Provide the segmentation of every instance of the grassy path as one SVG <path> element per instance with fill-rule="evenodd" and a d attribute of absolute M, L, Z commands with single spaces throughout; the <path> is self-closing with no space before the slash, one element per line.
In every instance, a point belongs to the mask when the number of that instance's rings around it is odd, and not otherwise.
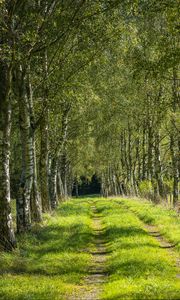
<path fill-rule="evenodd" d="M 106 229 L 102 225 L 102 216 L 98 212 L 96 206 L 96 202 L 93 202 L 91 207 L 92 213 L 92 218 L 93 238 L 92 242 L 91 249 L 87 249 L 92 256 L 91 264 L 89 268 L 89 274 L 84 279 L 84 286 L 78 292 L 78 294 L 74 294 L 70 299 L 75 300 L 95 300 L 100 299 L 100 294 L 102 293 L 103 287 L 102 289 L 103 284 L 107 281 L 108 275 L 106 269 L 106 264 L 108 252 L 107 247 L 107 241 L 105 238 Z"/>
<path fill-rule="evenodd" d="M 141 202 L 127 199 L 119 199 L 84 198 L 63 203 L 53 216 L 46 216 L 44 223 L 25 236 L 19 238 L 20 246 L 14 254 L 4 253 L 0 254 L 0 300 L 70 300 L 74 299 L 91 300 L 102 299 L 106 300 L 141 299 L 162 299 L 166 300 L 180 299 L 180 282 L 177 261 L 179 257 L 178 251 L 179 231 L 179 220 L 175 215 Z M 159 234 L 163 236 L 177 247 L 170 249 L 162 246 L 155 236 Z M 145 223 L 149 226 L 156 226 L 158 230 L 154 235 L 153 230 L 149 234 L 150 228 L 145 227 Z"/>

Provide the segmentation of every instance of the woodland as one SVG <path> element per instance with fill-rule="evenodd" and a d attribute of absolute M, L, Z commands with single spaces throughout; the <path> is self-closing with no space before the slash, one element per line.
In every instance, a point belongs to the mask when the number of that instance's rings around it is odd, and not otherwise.
<path fill-rule="evenodd" d="M 109 201 L 110 197 L 126 199 L 145 199 L 146 205 L 154 210 L 149 220 L 153 220 L 157 210 L 162 206 L 162 214 L 168 210 L 178 218 L 180 207 L 179 193 L 180 161 L 180 98 L 179 89 L 180 83 L 179 60 L 179 1 L 174 0 L 39 0 L 0 0 L 0 250 L 5 256 L 17 258 L 25 240 L 31 241 L 34 230 L 41 230 L 46 222 L 53 222 L 57 212 L 77 215 L 77 221 L 79 217 L 74 203 L 88 214 L 88 201 L 96 204 L 96 200 L 87 200 L 87 204 L 76 199 L 71 200 L 73 194 L 77 199 L 84 180 L 89 184 L 94 177 L 98 180 L 100 187 L 100 195 Z M 112 295 L 101 299 L 153 299 L 144 294 L 128 296 L 123 294 L 118 297 Z M 27 298 L 22 295 L 12 299 L 66 299 L 64 296 L 48 298 L 44 295 Z M 118 206 L 114 199 L 109 209 L 113 215 Z M 0 293 L 1 299 L 11 299 L 9 295 Z M 180 295 L 172 293 L 171 299 L 177 299 Z M 103 204 L 99 204 L 99 210 L 94 213 L 101 213 Z M 77 243 L 81 243 L 83 239 L 77 237 Z M 170 238 L 173 243 L 178 241 Z M 112 223 L 107 220 L 106 225 Z"/>

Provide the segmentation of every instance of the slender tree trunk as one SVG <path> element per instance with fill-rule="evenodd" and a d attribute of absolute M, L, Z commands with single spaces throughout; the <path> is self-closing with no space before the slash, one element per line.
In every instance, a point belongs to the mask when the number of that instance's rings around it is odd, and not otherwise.
<path fill-rule="evenodd" d="M 175 207 L 178 203 L 179 188 L 178 185 L 179 180 L 178 163 L 178 156 L 176 152 L 175 145 L 174 135 L 172 134 L 171 133 L 170 140 L 170 149 L 171 153 L 172 167 L 173 185 L 173 206 Z"/>
<path fill-rule="evenodd" d="M 11 125 L 11 106 L 10 99 L 11 77 L 11 68 L 2 62 L 0 62 L 0 159 L 0 205 L 0 244 L 3 249 L 9 251 L 16 247 L 16 242 L 13 228 L 13 224 L 11 212 L 10 199 L 10 172 L 9 168 L 10 158 L 10 147 Z"/>
<path fill-rule="evenodd" d="M 162 174 L 161 176 L 162 170 L 161 165 L 160 148 L 160 136 L 158 131 L 156 131 L 155 138 L 155 165 L 154 167 L 155 171 L 156 187 L 155 192 L 155 196 L 158 203 L 159 201 L 159 195 L 162 199 L 164 195 L 163 185 L 162 176 Z"/>
<path fill-rule="evenodd" d="M 126 174 L 125 167 L 125 154 L 124 150 L 125 152 L 124 145 L 124 136 L 121 132 L 120 139 L 120 152 L 121 164 L 122 176 L 122 180 L 120 184 L 120 187 L 122 191 L 123 196 L 124 195 L 126 194 L 126 190 L 124 186 L 125 178 L 125 172 Z"/>
<path fill-rule="evenodd" d="M 64 154 L 62 155 L 61 162 L 61 171 L 62 177 L 61 177 L 63 185 L 64 194 L 64 198 L 65 200 L 68 196 L 67 178 L 67 160 L 65 150 L 64 148 Z"/>
<path fill-rule="evenodd" d="M 36 153 L 36 149 L 34 135 L 33 137 L 33 158 L 34 164 L 33 162 L 34 167 L 33 182 L 31 197 L 31 212 L 32 220 L 35 222 L 41 222 L 42 220 L 42 213 L 41 198 L 38 187 L 37 176 L 37 170 Z"/>
<path fill-rule="evenodd" d="M 125 167 L 126 173 L 125 171 L 126 175 L 123 177 L 125 177 L 124 179 L 124 183 L 126 194 L 127 196 L 130 192 L 130 190 L 128 184 L 129 186 L 129 168 L 128 164 L 127 149 L 126 135 L 126 131 L 124 129 L 123 139 L 123 143 L 124 159 Z"/>
<path fill-rule="evenodd" d="M 57 179 L 57 190 L 58 198 L 62 199 L 60 200 L 64 199 L 64 189 L 61 176 L 61 173 L 58 166 Z"/>
<path fill-rule="evenodd" d="M 42 208 L 43 212 L 50 211 L 51 208 L 50 203 L 49 191 L 48 180 L 48 152 L 49 154 L 48 145 L 48 110 L 45 114 L 44 118 L 42 119 L 40 127 L 41 136 L 41 140 L 40 161 L 39 167 L 40 179 L 41 198 L 42 200 Z"/>
<path fill-rule="evenodd" d="M 32 88 L 30 80 L 30 74 L 28 74 L 27 90 L 27 94 L 29 102 L 30 124 L 31 123 L 30 133 L 32 136 L 32 141 L 33 169 L 33 181 L 31 197 L 31 213 L 32 221 L 37 222 L 43 221 L 42 220 L 42 212 L 41 199 L 40 194 L 38 189 L 37 174 L 37 169 L 36 152 L 35 133 L 35 125 L 34 110 L 33 95 Z M 30 73 L 30 68 L 29 71 Z"/>
<path fill-rule="evenodd" d="M 145 125 L 144 123 L 143 131 L 142 146 L 142 180 L 145 180 L 146 178 L 146 172 L 147 174 L 146 169 L 146 130 Z"/>
<path fill-rule="evenodd" d="M 153 133 L 152 122 L 153 121 L 149 120 L 148 125 L 148 161 L 147 165 L 148 179 L 151 181 L 153 177 Z"/>
<path fill-rule="evenodd" d="M 54 157 L 54 159 L 52 159 L 51 167 L 50 184 L 50 194 L 51 204 L 51 208 L 54 209 L 57 207 L 58 200 L 57 193 L 57 161 Z"/>
<path fill-rule="evenodd" d="M 58 144 L 52 159 L 51 165 L 50 180 L 50 189 L 49 187 L 50 192 L 50 196 L 51 208 L 54 209 L 57 205 L 58 201 L 57 188 L 57 181 L 58 163 L 60 160 L 60 167 L 62 183 L 63 183 L 64 196 L 66 199 L 68 195 L 67 178 L 67 168 L 66 147 L 67 131 L 68 125 L 68 115 L 70 108 L 69 106 L 68 108 L 66 108 L 62 116 L 62 125 L 61 136 Z"/>
<path fill-rule="evenodd" d="M 17 200 L 17 229 L 18 233 L 24 232 L 30 229 L 31 227 L 30 201 L 33 183 L 34 166 L 33 147 L 33 140 L 31 130 L 30 110 L 29 103 L 26 90 L 25 81 L 25 72 L 21 69 L 18 76 L 19 96 L 18 100 L 19 104 L 19 119 L 21 140 L 22 154 L 22 172 L 18 191 Z"/>
<path fill-rule="evenodd" d="M 131 195 L 132 193 L 132 196 L 135 192 L 134 188 L 135 184 L 134 180 L 133 171 L 132 154 L 132 130 L 128 121 L 128 143 L 127 148 L 128 154 L 127 158 L 128 156 L 128 175 L 129 189 Z"/>
<path fill-rule="evenodd" d="M 139 189 L 138 191 L 139 182 L 141 179 L 141 168 L 140 151 L 140 139 L 138 135 L 138 138 L 136 140 L 136 160 L 134 164 L 134 169 L 133 173 L 134 181 L 134 187 L 136 195 L 137 197 L 139 194 Z M 139 136 L 139 131 L 138 134 Z"/>
<path fill-rule="evenodd" d="M 41 120 L 40 127 L 41 138 L 40 155 L 39 169 L 40 177 L 40 185 L 42 204 L 42 208 L 43 212 L 46 212 L 51 210 L 50 198 L 49 191 L 48 170 L 48 166 L 49 146 L 49 124 L 48 126 L 49 120 L 48 99 L 48 88 L 47 84 L 48 74 L 48 63 L 47 52 L 45 49 L 44 66 L 44 77 L 45 75 L 44 82 L 45 82 L 44 87 L 44 95 L 43 104 L 45 109 L 43 117 Z"/>
<path fill-rule="evenodd" d="M 75 182 L 75 190 L 76 198 L 80 197 L 79 196 L 79 194 L 78 181 L 76 177 Z"/>

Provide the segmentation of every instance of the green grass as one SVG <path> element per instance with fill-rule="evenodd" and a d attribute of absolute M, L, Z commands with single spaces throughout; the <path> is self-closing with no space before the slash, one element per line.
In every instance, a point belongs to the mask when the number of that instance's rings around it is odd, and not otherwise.
<path fill-rule="evenodd" d="M 87 276 L 92 257 L 86 250 L 93 249 L 93 230 L 91 204 L 95 205 L 102 218 L 103 225 L 106 229 L 104 239 L 108 241 L 108 246 L 109 253 L 107 259 L 108 282 L 103 285 L 102 299 L 106 300 L 143 299 L 162 299 L 167 300 L 180 299 L 180 281 L 177 277 L 178 270 L 175 266 L 178 252 L 172 253 L 166 249 L 160 248 L 157 240 L 148 234 L 144 227 L 144 223 L 157 225 L 167 238 L 175 243 L 179 242 L 179 219 L 175 213 L 141 200 L 122 199 L 84 198 L 84 197 L 61 204 L 58 210 L 52 215 L 46 215 L 43 224 L 33 228 L 32 232 L 18 238 L 20 247 L 13 253 L 0 253 L 0 300 L 66 300 L 73 294 L 79 295 L 83 286 L 88 289 L 83 279 Z"/>
<path fill-rule="evenodd" d="M 102 200 L 97 203 L 98 209 L 104 217 L 104 224 L 107 228 L 106 233 L 106 237 L 109 242 L 109 248 L 112 252 L 108 259 L 107 268 L 109 275 L 109 280 L 104 286 L 104 291 L 102 295 L 102 299 L 110 300 L 121 299 L 180 299 L 180 281 L 176 276 L 178 271 L 175 266 L 176 255 L 170 254 L 167 249 L 160 248 L 158 243 L 155 238 L 149 236 L 144 228 L 142 221 L 132 212 L 123 205 L 118 203 L 126 203 L 126 200 L 114 200 Z"/>
<path fill-rule="evenodd" d="M 25 236 L 19 237 L 19 248 L 13 254 L 5 253 L 0 253 L 0 299 L 14 300 L 27 299 L 35 300 L 58 299 L 66 299 L 72 292 L 82 281 L 83 277 L 87 275 L 88 269 L 91 259 L 91 255 L 82 251 L 91 245 L 92 236 L 91 219 L 90 211 L 88 202 L 83 200 L 74 200 L 63 204 L 61 206 L 53 216 L 46 215 L 44 224 L 33 229 L 33 231 Z"/>
<path fill-rule="evenodd" d="M 164 207 L 161 205 L 156 205 L 146 200 L 134 199 L 121 199 L 117 201 L 124 205 L 137 215 L 142 221 L 148 224 L 152 225 L 156 225 L 161 233 L 162 234 L 163 234 L 165 238 L 171 242 L 176 245 L 175 249 L 180 252 L 180 218 L 177 213 L 173 209 L 169 209 Z"/>

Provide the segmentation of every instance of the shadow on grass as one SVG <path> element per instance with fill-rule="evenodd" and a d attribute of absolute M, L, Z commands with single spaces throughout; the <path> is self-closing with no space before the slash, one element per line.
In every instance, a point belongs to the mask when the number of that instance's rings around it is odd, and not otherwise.
<path fill-rule="evenodd" d="M 116 238 L 133 236 L 137 235 L 138 236 L 147 236 L 147 232 L 143 229 L 135 226 L 124 226 L 119 227 L 117 226 L 113 226 L 106 230 L 106 232 L 107 238 L 110 239 L 115 240 Z"/>
<path fill-rule="evenodd" d="M 78 223 L 71 226 L 60 226 L 56 225 L 56 226 L 51 225 L 43 228 L 37 233 L 35 233 L 36 240 L 39 245 L 40 242 L 41 246 L 36 249 L 34 249 L 34 245 L 32 243 L 31 247 L 32 245 L 31 251 L 38 253 L 42 255 L 47 253 L 49 252 L 64 251 L 76 251 L 87 245 L 91 240 L 93 236 L 91 229 L 89 226 L 83 227 L 82 224 Z M 53 244 L 54 242 L 54 246 L 53 248 Z M 45 246 L 45 249 L 44 248 L 43 246 Z"/>
<path fill-rule="evenodd" d="M 48 291 L 44 292 L 38 292 L 32 291 L 28 292 L 28 296 L 26 291 L 23 293 L 21 292 L 17 294 L 12 294 L 9 292 L 5 293 L 0 291 L 0 299 L 7 300 L 42 300 L 56 299 L 61 299 L 59 298 L 60 296 L 64 298 L 60 298 L 63 299 L 67 299 L 65 295 L 64 294 L 60 295 L 58 291 L 56 292 L 54 291 L 53 293 Z"/>
<path fill-rule="evenodd" d="M 56 223 L 34 229 L 33 231 L 25 236 L 19 237 L 20 251 L 16 254 L 7 256 L 7 261 L 2 259 L 2 264 L 0 274 L 28 274 L 43 275 L 47 276 L 60 275 L 71 273 L 82 273 L 87 272 L 86 268 L 87 266 L 86 258 L 87 254 L 82 252 L 82 249 L 86 249 L 93 239 L 93 232 L 86 220 L 83 224 L 83 219 L 79 218 L 79 205 L 72 204 L 72 208 L 69 204 L 64 204 L 63 207 L 58 209 L 57 217 L 60 221 L 62 215 L 64 219 L 63 225 L 56 220 Z M 83 207 L 81 213 L 87 217 L 86 211 L 86 207 Z M 68 217 L 67 224 L 64 216 Z M 78 214 L 78 220 L 75 219 Z M 1 256 L 0 258 L 0 265 L 1 263 Z M 73 218 L 71 223 L 71 217 Z M 69 215 L 71 216 L 69 220 Z"/>
<path fill-rule="evenodd" d="M 162 260 L 160 261 L 158 258 L 153 260 L 152 262 L 146 261 L 148 262 L 142 261 L 144 260 L 140 258 L 134 259 L 129 259 L 128 261 L 124 262 L 120 262 L 118 258 L 114 260 L 114 263 L 110 264 L 110 265 L 108 269 L 109 274 L 118 273 L 121 278 L 127 277 L 134 278 L 138 278 L 142 277 L 144 278 L 148 278 L 149 274 L 152 276 L 160 276 L 167 271 L 169 271 L 169 265 L 168 267 L 166 261 Z"/>
<path fill-rule="evenodd" d="M 75 199 L 68 202 L 63 203 L 65 204 L 59 206 L 59 208 L 55 211 L 59 214 L 64 217 L 67 216 L 76 215 L 80 216 L 85 215 L 87 216 L 89 213 L 88 204 L 91 202 L 86 200 Z"/>

